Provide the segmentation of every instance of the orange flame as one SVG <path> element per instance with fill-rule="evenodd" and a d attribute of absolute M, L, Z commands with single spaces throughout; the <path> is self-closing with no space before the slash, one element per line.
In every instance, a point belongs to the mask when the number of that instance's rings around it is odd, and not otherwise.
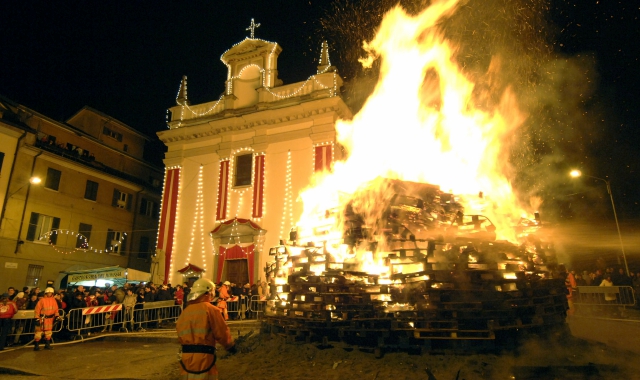
<path fill-rule="evenodd" d="M 512 137 L 525 118 L 519 110 L 513 94 L 509 89 L 499 97 L 500 101 L 494 109 L 483 109 L 477 100 L 489 94 L 478 94 L 479 90 L 463 72 L 455 60 L 456 47 L 442 35 L 437 24 L 456 11 L 457 1 L 438 1 L 416 16 L 410 16 L 399 6 L 386 13 L 374 40 L 363 44 L 368 56 L 360 61 L 368 66 L 376 59 L 381 59 L 380 78 L 374 91 L 358 114 L 350 121 L 339 121 L 337 125 L 337 140 L 347 149 L 348 160 L 334 163 L 332 173 L 317 174 L 311 185 L 300 194 L 305 209 L 297 227 L 305 234 L 318 226 L 318 215 L 328 215 L 327 210 L 342 210 L 363 185 L 375 187 L 381 177 L 439 185 L 441 189 L 460 195 L 466 213 L 486 215 L 497 226 L 497 238 L 515 241 L 513 227 L 525 211 L 518 203 L 509 180 L 511 172 L 508 162 L 508 153 Z M 343 231 L 340 225 L 340 218 L 324 220 L 329 225 L 335 222 L 339 224 L 324 231 L 326 240 L 339 240 Z M 373 199 L 361 201 L 375 207 L 378 202 Z M 477 196 L 481 192 L 486 195 L 481 199 Z"/>

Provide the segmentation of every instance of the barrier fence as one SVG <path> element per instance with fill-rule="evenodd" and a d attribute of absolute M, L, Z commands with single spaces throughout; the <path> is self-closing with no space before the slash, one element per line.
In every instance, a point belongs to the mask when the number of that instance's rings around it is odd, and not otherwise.
<path fill-rule="evenodd" d="M 59 309 L 60 318 L 55 319 L 52 331 L 54 340 L 60 333 L 70 334 L 73 339 L 94 333 L 116 331 L 143 331 L 149 327 L 161 327 L 164 322 L 176 322 L 182 311 L 182 305 L 175 305 L 174 300 L 136 304 L 133 309 L 128 309 L 122 304 L 98 306 L 78 309 L 72 309 L 67 313 Z M 233 301 L 227 301 L 228 313 L 232 319 L 260 319 L 264 314 L 266 301 L 257 296 L 238 297 Z M 36 322 L 34 310 L 19 310 L 13 317 L 13 325 L 6 341 L 16 344 L 22 343 L 26 344 L 32 340 L 35 333 Z"/>
<path fill-rule="evenodd" d="M 576 307 L 576 313 L 584 315 L 588 315 L 608 317 L 614 315 L 625 316 L 626 308 L 636 306 L 636 299 L 633 287 L 629 286 L 578 286 L 572 296 L 573 303 Z"/>
<path fill-rule="evenodd" d="M 35 312 L 34 310 L 20 310 L 11 318 L 14 322 L 12 327 L 7 337 L 7 341 L 14 344 L 31 341 L 35 332 L 36 325 Z M 64 310 L 60 309 L 57 311 L 61 318 L 56 318 L 53 325 L 52 332 L 55 333 L 62 331 L 65 314 Z"/>
<path fill-rule="evenodd" d="M 261 297 L 256 295 L 257 296 L 245 297 L 233 297 L 226 301 L 227 311 L 230 319 L 237 319 L 241 320 L 250 319 L 260 319 L 264 314 L 266 302 L 266 299 L 261 299 Z M 212 304 L 217 305 L 217 301 Z"/>

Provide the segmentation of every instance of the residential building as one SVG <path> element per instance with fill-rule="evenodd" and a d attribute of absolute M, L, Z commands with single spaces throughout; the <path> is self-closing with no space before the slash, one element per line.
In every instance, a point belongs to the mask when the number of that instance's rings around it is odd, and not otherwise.
<path fill-rule="evenodd" d="M 145 271 L 150 271 L 155 242 L 162 176 L 162 169 L 143 159 L 144 147 L 149 138 L 118 120 L 89 107 L 84 107 L 65 122 L 59 122 L 6 98 L 0 98 L 0 148 L 4 154 L 0 175 L 0 189 L 3 202 L 0 224 L 0 261 L 2 265 L 1 287 L 43 286 L 49 279 L 59 284 L 64 275 L 60 272 L 119 265 Z M 33 182 L 34 177 L 41 179 L 39 185 Z"/>

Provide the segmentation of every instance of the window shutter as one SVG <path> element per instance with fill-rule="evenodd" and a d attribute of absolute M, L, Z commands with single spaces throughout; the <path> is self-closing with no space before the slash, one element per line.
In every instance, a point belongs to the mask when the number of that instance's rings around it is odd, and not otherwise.
<path fill-rule="evenodd" d="M 117 207 L 118 205 L 118 203 L 117 203 L 120 197 L 120 192 L 118 189 L 114 189 L 112 204 L 113 207 Z"/>
<path fill-rule="evenodd" d="M 27 235 L 26 240 L 30 241 L 34 241 L 36 231 L 39 215 L 40 214 L 32 212 L 31 215 L 29 223 Z"/>
<path fill-rule="evenodd" d="M 114 231 L 110 229 L 109 229 L 107 233 L 105 248 L 105 250 L 109 250 L 111 247 L 111 243 L 114 237 Z"/>
<path fill-rule="evenodd" d="M 146 214 L 147 208 L 147 203 L 146 199 L 143 198 L 141 201 L 140 206 L 139 214 L 143 214 L 142 215 Z"/>
<path fill-rule="evenodd" d="M 53 217 L 52 227 L 52 231 L 58 229 L 60 225 L 60 218 Z M 50 239 L 51 243 L 55 245 L 57 242 L 58 233 L 57 232 L 55 233 L 51 233 L 50 235 Z"/>
<path fill-rule="evenodd" d="M 132 194 L 127 194 L 126 209 L 127 210 L 131 210 L 132 200 Z"/>
<path fill-rule="evenodd" d="M 158 217 L 159 211 L 159 205 L 155 202 L 152 203 L 153 206 L 152 211 L 152 215 L 151 215 L 153 219 L 156 219 Z"/>

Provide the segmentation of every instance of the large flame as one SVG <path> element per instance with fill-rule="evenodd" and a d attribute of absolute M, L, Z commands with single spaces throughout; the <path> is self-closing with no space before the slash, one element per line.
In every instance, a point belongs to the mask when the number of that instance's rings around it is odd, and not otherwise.
<path fill-rule="evenodd" d="M 340 121 L 337 125 L 338 141 L 347 149 L 348 160 L 334 163 L 332 172 L 316 175 L 312 185 L 300 194 L 305 208 L 298 227 L 307 231 L 318 226 L 318 215 L 328 215 L 327 210 L 342 209 L 364 185 L 374 188 L 380 177 L 439 185 L 442 190 L 460 195 L 466 213 L 484 214 L 497 226 L 497 238 L 515 241 L 514 226 L 525 211 L 518 203 L 509 180 L 508 152 L 514 131 L 525 120 L 510 90 L 498 96 L 498 103 L 490 110 L 482 100 L 495 94 L 483 94 L 463 72 L 455 60 L 456 48 L 443 35 L 438 25 L 441 21 L 455 12 L 458 1 L 449 0 L 437 2 L 415 16 L 410 16 L 399 6 L 386 13 L 374 40 L 363 44 L 369 56 L 362 59 L 364 65 L 370 64 L 376 59 L 380 59 L 380 79 L 374 91 L 358 114 L 350 121 Z M 342 232 L 339 217 L 326 223 L 338 223 L 326 232 L 328 237 L 340 238 Z M 375 208 L 379 202 L 373 199 L 361 201 L 372 203 L 361 207 Z"/>

